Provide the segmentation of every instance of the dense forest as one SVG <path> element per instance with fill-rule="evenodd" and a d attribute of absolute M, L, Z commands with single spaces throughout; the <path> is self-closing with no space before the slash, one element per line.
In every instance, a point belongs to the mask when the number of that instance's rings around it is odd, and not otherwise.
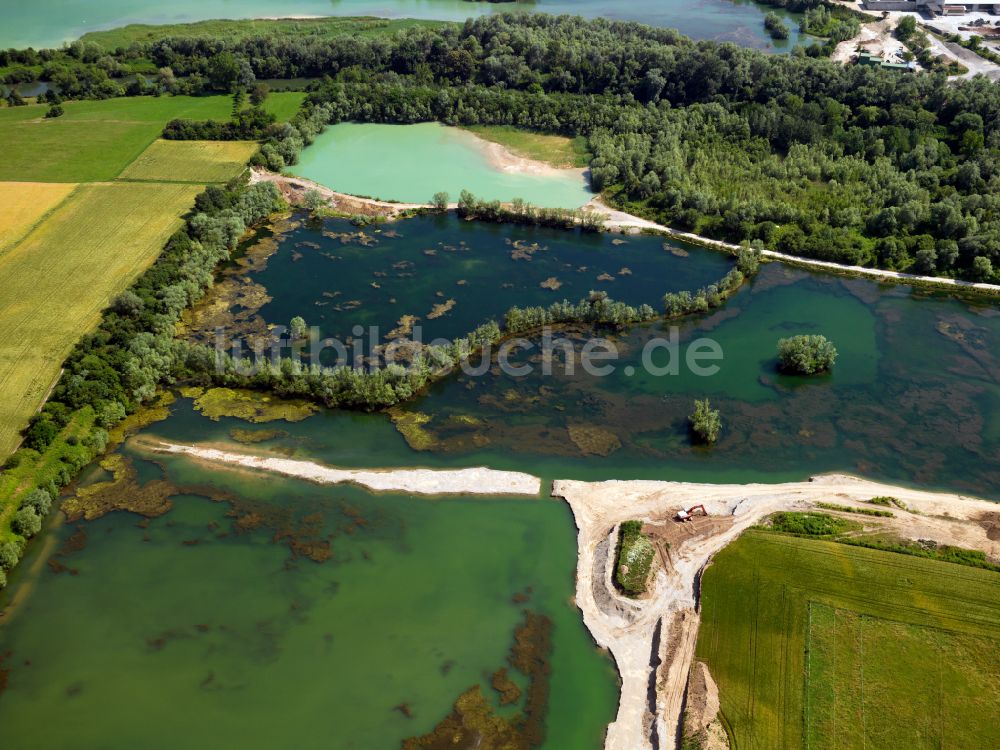
<path fill-rule="evenodd" d="M 323 76 L 306 107 L 323 106 L 323 117 L 337 120 L 506 124 L 589 137 L 593 185 L 626 209 L 680 228 L 731 241 L 755 240 L 774 250 L 830 260 L 995 281 L 1000 263 L 1000 128 L 1000 89 L 986 78 L 952 82 L 942 75 L 908 75 L 861 66 L 845 67 L 805 56 L 772 56 L 730 45 L 691 42 L 669 30 L 563 17 L 487 17 L 436 30 L 415 30 L 390 38 L 272 44 L 260 38 L 233 45 L 228 77 L 218 75 L 219 57 L 205 41 L 167 40 L 148 51 L 158 62 L 221 87 L 240 85 L 252 76 Z M 273 168 L 292 161 L 304 140 L 288 125 L 276 128 L 265 151 Z"/>
<path fill-rule="evenodd" d="M 731 241 L 751 240 L 780 251 L 837 261 L 996 281 L 1000 264 L 1000 89 L 986 78 L 952 81 L 939 74 L 910 75 L 862 66 L 844 66 L 803 55 L 775 56 L 726 44 L 695 43 L 670 30 L 604 21 L 539 15 L 489 16 L 457 25 L 368 38 L 215 40 L 174 38 L 114 51 L 110 61 L 121 65 L 147 58 L 162 70 L 151 84 L 173 92 L 195 93 L 250 87 L 259 78 L 316 77 L 307 108 L 322 105 L 331 120 L 508 124 L 590 138 L 593 186 L 624 208 L 674 226 Z M 292 161 L 303 140 L 292 125 L 266 127 L 271 165 Z"/>

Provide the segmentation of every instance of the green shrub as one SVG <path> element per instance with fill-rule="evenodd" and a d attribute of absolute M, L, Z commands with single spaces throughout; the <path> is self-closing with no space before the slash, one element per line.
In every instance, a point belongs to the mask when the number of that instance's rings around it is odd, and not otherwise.
<path fill-rule="evenodd" d="M 5 569 L 11 569 L 16 565 L 20 558 L 19 546 L 13 542 L 0 543 L 0 570 Z"/>
<path fill-rule="evenodd" d="M 848 531 L 857 529 L 860 525 L 855 522 L 821 513 L 809 512 L 779 512 L 770 517 L 770 530 L 805 537 L 833 537 Z"/>
<path fill-rule="evenodd" d="M 890 511 L 865 508 L 861 508 L 833 503 L 819 502 L 816 506 L 828 510 L 851 513 L 879 517 L 894 517 L 894 513 Z"/>
<path fill-rule="evenodd" d="M 907 505 L 897 498 L 890 496 L 877 496 L 872 498 L 868 501 L 870 504 L 889 507 L 895 507 L 901 510 L 907 510 Z"/>
<path fill-rule="evenodd" d="M 21 503 L 21 508 L 32 508 L 41 517 L 47 515 L 51 507 L 52 498 L 48 491 L 36 488 L 30 491 L 24 498 Z"/>
<path fill-rule="evenodd" d="M 616 572 L 616 582 L 626 594 L 633 596 L 643 593 L 646 589 L 646 584 L 655 555 L 655 549 L 652 543 L 642 532 L 642 522 L 635 520 L 622 522 L 620 528 Z"/>
<path fill-rule="evenodd" d="M 30 538 L 40 531 L 41 527 L 41 518 L 33 507 L 23 507 L 15 513 L 14 517 L 11 524 L 11 528 L 18 534 L 26 538 Z"/>
<path fill-rule="evenodd" d="M 837 351 L 831 342 L 822 335 L 800 335 L 782 339 L 778 343 L 778 357 L 780 369 L 786 372 L 803 375 L 809 375 L 829 370 L 834 364 L 837 357 Z"/>
<path fill-rule="evenodd" d="M 696 442 L 711 444 L 717 441 L 721 428 L 721 420 L 719 411 L 711 408 L 710 401 L 706 400 L 696 400 L 694 411 L 689 417 L 690 428 Z"/>

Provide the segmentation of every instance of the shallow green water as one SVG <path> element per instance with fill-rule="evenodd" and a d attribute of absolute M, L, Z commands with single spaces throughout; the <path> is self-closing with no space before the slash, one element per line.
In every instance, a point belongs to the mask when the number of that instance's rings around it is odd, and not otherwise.
<path fill-rule="evenodd" d="M 555 623 L 547 748 L 599 748 L 617 698 L 611 662 L 594 648 L 571 602 L 576 541 L 567 508 L 551 500 L 429 500 L 397 495 L 372 495 L 354 488 L 323 488 L 292 480 L 207 471 L 179 458 L 164 461 L 165 477 L 178 485 L 200 484 L 202 492 L 233 493 L 235 515 L 260 514 L 266 527 L 236 534 L 229 505 L 182 493 L 169 513 L 139 529 L 136 515 L 115 514 L 81 526 L 88 536 L 85 550 L 56 556 L 63 573 L 42 566 L 36 578 L 27 573 L 29 558 L 14 582 L 35 587 L 23 606 L 8 615 L 0 633 L 10 683 L 0 699 L 0 719 L 7 741 L 34 747 L 113 748 L 253 748 L 276 747 L 397 748 L 403 738 L 432 730 L 463 691 L 478 683 L 490 696 L 489 675 L 504 665 L 523 608 L 546 613 Z M 304 540 L 330 540 L 332 559 L 319 563 L 294 555 L 275 536 L 278 530 Z M 76 530 L 68 525 L 52 533 L 61 544 Z M 530 590 L 528 602 L 513 603 L 512 596 Z M 149 479 L 161 473 L 148 464 L 143 472 Z M 408 705 L 412 719 L 394 707 Z"/>
<path fill-rule="evenodd" d="M 480 463 L 532 471 L 548 477 L 639 477 L 723 481 L 783 481 L 825 471 L 848 471 L 879 479 L 957 489 L 1000 499 L 1000 353 L 1000 314 L 995 307 L 973 307 L 950 298 L 915 295 L 909 288 L 807 273 L 771 263 L 718 313 L 679 326 L 680 357 L 695 338 L 710 337 L 724 352 L 717 375 L 701 378 L 682 365 L 678 374 L 653 376 L 643 364 L 642 351 L 651 338 L 669 334 L 657 325 L 614 337 L 621 355 L 609 377 L 591 377 L 577 367 L 574 375 L 536 373 L 522 378 L 504 375 L 495 367 L 481 377 L 455 376 L 433 387 L 425 397 L 407 407 L 434 417 L 425 427 L 442 441 L 437 451 L 413 454 L 383 416 L 331 414 L 303 423 L 301 452 L 331 463 L 373 465 L 472 465 Z M 784 376 L 774 370 L 777 339 L 799 333 L 823 333 L 835 343 L 841 355 L 832 374 L 809 379 Z M 664 260 L 664 269 L 647 273 L 664 290 L 706 283 L 698 274 L 717 273 L 711 254 L 694 248 L 686 259 L 665 254 L 655 238 L 632 238 L 612 252 L 649 252 Z M 487 248 L 499 229 L 476 224 L 442 225 L 403 222 L 392 226 L 405 236 L 390 242 L 420 244 L 420 236 L 448 244 Z M 694 399 L 708 396 L 723 413 L 722 441 L 711 451 L 689 445 L 686 422 Z M 301 285 L 311 285 L 279 259 L 271 269 L 274 322 L 282 322 L 315 293 L 300 294 Z M 615 434 L 623 445 L 606 457 L 585 454 L 569 440 L 568 425 L 599 425 Z M 358 309 L 365 325 L 393 326 L 399 309 L 387 307 L 383 320 L 375 301 Z M 546 233 L 517 229 L 520 241 L 549 243 Z M 480 293 L 476 299 L 504 310 L 507 301 Z M 652 364 L 665 365 L 669 357 L 661 347 L 650 354 Z M 514 364 L 530 361 L 537 351 L 513 358 Z M 676 276 L 675 269 L 687 265 L 693 277 Z M 477 417 L 479 426 L 450 418 Z M 648 285 L 634 290 L 646 295 Z"/>
<path fill-rule="evenodd" d="M 11 594 L 32 587 L 22 606 L 3 618 L 0 636 L 10 686 L 0 699 L 5 738 L 41 747 L 280 747 L 395 748 L 403 737 L 425 733 L 447 714 L 456 696 L 502 666 L 524 606 L 544 612 L 556 622 L 546 748 L 598 749 L 617 698 L 610 662 L 595 651 L 571 603 L 575 537 L 567 508 L 548 500 L 425 500 L 203 468 L 177 456 L 153 465 L 135 442 L 126 446 L 144 482 L 164 476 L 178 487 L 174 510 L 140 529 L 136 516 L 117 514 L 85 525 L 87 548 L 52 558 L 41 543 L 12 577 Z M 642 367 L 642 348 L 666 331 L 655 325 L 614 337 L 621 355 L 612 374 L 511 377 L 493 369 L 482 377 L 453 376 L 408 407 L 432 416 L 425 428 L 440 441 L 435 451 L 414 452 L 383 414 L 324 413 L 292 425 L 258 449 L 345 466 L 491 466 L 532 472 L 547 478 L 650 478 L 722 482 L 799 480 L 813 472 L 843 470 L 900 483 L 965 491 L 1000 500 L 1000 311 L 862 281 L 815 275 L 771 264 L 720 311 L 679 327 L 681 354 L 694 338 L 711 337 L 724 351 L 717 375 L 652 375 Z M 381 255 L 405 260 L 424 245 L 468 246 L 469 257 L 499 255 L 492 267 L 498 280 L 523 271 L 505 253 L 507 239 L 550 247 L 549 253 L 609 257 L 620 252 L 661 258 L 644 273 L 666 289 L 725 268 L 727 260 L 694 249 L 686 259 L 669 254 L 652 237 L 606 246 L 607 238 L 559 237 L 550 232 L 424 218 L 382 228 L 399 234 L 356 252 L 347 268 L 328 275 L 356 286 L 384 264 Z M 317 297 L 329 248 L 339 251 L 344 222 L 329 221 L 327 238 L 306 226 L 289 234 L 258 281 L 267 279 L 281 318 Z M 816 332 L 829 336 L 841 352 L 833 374 L 809 380 L 778 375 L 773 366 L 775 341 L 785 335 Z M 146 436 L 185 442 L 219 442 L 246 451 L 228 437 L 238 420 L 208 421 L 181 398 L 169 419 L 146 429 Z M 693 400 L 707 395 L 723 413 L 723 439 L 710 451 L 689 445 L 685 421 Z M 589 455 L 570 438 L 570 425 L 600 427 L 620 442 L 607 456 Z M 333 558 L 321 564 L 293 554 L 287 545 L 329 542 Z M 399 311 L 373 297 L 365 320 L 392 326 Z M 507 299 L 482 287 L 466 304 L 488 312 Z M 452 279 L 466 257 L 456 249 L 433 278 Z M 417 276 L 394 292 L 423 300 L 426 291 Z M 651 287 L 635 273 L 624 292 L 643 297 Z M 51 531 L 56 547 L 67 542 L 76 527 Z M 255 513 L 261 527 L 235 533 Z M 530 588 L 530 601 L 516 605 L 511 597 Z M 469 274 L 470 283 L 486 284 L 489 274 Z M 413 712 L 411 720 L 393 708 L 405 702 Z M 517 294 L 535 294 L 532 276 Z M 527 263 L 554 262 L 538 251 Z M 309 236 L 321 247 L 299 246 Z M 664 365 L 662 349 L 650 361 Z"/>
<path fill-rule="evenodd" d="M 457 201 L 462 190 L 469 190 L 479 198 L 508 201 L 518 197 L 542 207 L 579 208 L 593 197 L 581 170 L 562 170 L 554 174 L 507 173 L 492 165 L 482 149 L 484 142 L 467 131 L 434 123 L 406 125 L 341 123 L 330 127 L 302 152 L 299 163 L 287 171 L 345 193 L 404 202 L 427 203 L 439 191 L 449 192 L 452 202 Z"/>
<path fill-rule="evenodd" d="M 305 15 L 364 16 L 459 21 L 471 16 L 496 12 L 531 11 L 637 21 L 653 25 L 673 27 L 694 38 L 736 42 L 740 45 L 790 50 L 798 37 L 798 23 L 789 15 L 790 39 L 774 43 L 763 29 L 763 6 L 740 0 L 706 0 L 693 4 L 678 0 L 636 0 L 627 3 L 604 0 L 542 0 L 514 3 L 467 2 L 463 0 L 287 0 L 277 3 L 272 0 L 178 0 L 167 5 L 140 0 L 38 0 L 32 3 L 5 3 L 0 31 L 0 47 L 56 46 L 90 31 L 112 28 L 132 23 L 175 23 L 218 18 L 239 18 Z"/>
<path fill-rule="evenodd" d="M 346 342 L 354 326 L 380 327 L 375 339 L 382 339 L 404 314 L 416 316 L 427 341 L 434 337 L 460 337 L 490 319 L 500 319 L 511 306 L 545 305 L 565 299 L 576 302 L 595 290 L 605 291 L 613 298 L 633 305 L 658 304 L 664 292 L 701 287 L 722 277 L 733 264 L 726 256 L 650 237 L 622 238 L 610 235 L 463 222 L 453 215 L 426 216 L 379 227 L 366 227 L 362 236 L 347 220 L 308 222 L 284 236 L 277 252 L 269 260 L 265 269 L 249 277 L 266 287 L 272 300 L 259 311 L 268 322 L 286 324 L 298 314 L 323 334 Z M 455 304 L 440 317 L 429 317 L 434 307 L 452 300 Z M 541 283 L 554 279 L 558 289 L 542 288 Z M 691 253 L 681 258 L 670 251 Z"/>

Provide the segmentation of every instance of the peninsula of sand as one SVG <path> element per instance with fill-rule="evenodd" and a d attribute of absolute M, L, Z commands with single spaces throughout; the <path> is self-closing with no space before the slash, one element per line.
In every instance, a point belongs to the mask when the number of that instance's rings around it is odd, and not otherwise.
<path fill-rule="evenodd" d="M 555 480 L 551 495 L 569 503 L 579 532 L 575 601 L 596 643 L 611 653 L 622 681 L 618 713 L 606 733 L 605 750 L 657 750 L 673 746 L 681 732 L 684 710 L 705 728 L 715 725 L 720 748 L 728 747 L 718 719 L 717 691 L 705 665 L 692 668 L 700 621 L 698 581 L 712 557 L 756 523 L 777 512 L 817 510 L 832 514 L 828 504 L 864 510 L 873 497 L 888 496 L 899 500 L 899 509 L 890 517 L 865 518 L 867 525 L 903 538 L 981 550 L 993 559 L 1000 559 L 1000 504 L 968 496 L 923 491 L 878 483 L 851 476 L 831 474 L 796 483 L 731 485 L 641 480 L 595 482 Z M 438 495 L 539 495 L 542 480 L 529 474 L 478 467 L 454 470 L 413 468 L 380 470 L 336 468 L 310 461 L 255 455 L 196 445 L 184 445 L 156 441 L 147 446 L 153 451 L 186 455 L 217 466 L 281 474 L 323 484 L 352 483 L 377 491 Z M 621 522 L 639 519 L 659 550 L 648 595 L 639 599 L 626 597 L 614 586 L 614 552 Z M 701 504 L 708 513 L 694 523 L 677 523 L 677 512 Z M 699 683 L 702 706 L 684 702 L 691 683 Z"/>
<path fill-rule="evenodd" d="M 345 469 L 332 467 L 309 461 L 232 452 L 214 448 L 161 442 L 150 447 L 157 452 L 181 454 L 213 464 L 274 473 L 324 484 L 352 483 L 379 492 L 406 492 L 428 495 L 461 494 L 490 495 L 523 495 L 538 496 L 542 480 L 529 474 L 478 467 L 452 470 L 442 469 Z"/>
<path fill-rule="evenodd" d="M 894 496 L 906 509 L 889 518 L 873 519 L 871 524 L 908 539 L 930 539 L 939 543 L 981 550 L 994 559 L 1000 556 L 1000 544 L 989 531 L 1000 517 L 998 504 L 962 495 L 933 493 L 881 484 L 845 475 L 822 475 L 805 482 L 780 484 L 719 485 L 652 481 L 613 481 L 593 483 L 561 480 L 554 483 L 552 494 L 569 502 L 578 528 L 577 605 L 597 644 L 611 651 L 622 681 L 618 715 L 607 731 L 605 750 L 651 750 L 675 746 L 684 713 L 697 716 L 702 728 L 717 722 L 718 700 L 711 678 L 702 667 L 691 670 L 699 626 L 698 579 L 714 555 L 750 527 L 777 511 L 815 509 L 820 502 L 863 508 L 873 496 Z M 632 599 L 620 594 L 612 582 L 615 547 L 620 523 L 638 518 L 657 541 L 659 553 L 655 576 L 646 598 Z M 692 523 L 676 523 L 677 511 L 703 503 L 709 515 Z M 696 677 L 709 706 L 685 704 L 685 690 Z M 727 747 L 723 731 L 718 746 Z"/>

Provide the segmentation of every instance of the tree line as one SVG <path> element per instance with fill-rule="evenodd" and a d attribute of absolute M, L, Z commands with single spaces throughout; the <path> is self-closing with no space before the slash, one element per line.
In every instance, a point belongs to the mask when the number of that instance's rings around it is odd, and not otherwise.
<path fill-rule="evenodd" d="M 264 161 L 274 169 L 293 162 L 305 138 L 294 130 L 314 121 L 413 122 L 436 120 L 449 124 L 501 124 L 589 138 L 592 184 L 619 207 L 664 223 L 730 242 L 755 241 L 780 252 L 847 263 L 988 281 L 1000 278 L 1000 88 L 983 78 L 950 82 L 943 74 L 906 75 L 866 66 L 844 66 L 806 56 L 775 56 L 730 45 L 690 41 L 670 30 L 598 20 L 526 15 L 485 17 L 441 29 L 414 29 L 389 37 L 325 40 L 249 40 L 232 45 L 254 74 L 321 75 L 299 117 L 288 125 L 262 127 Z M 207 66 L 211 44 L 203 40 L 165 40 L 156 47 L 162 60 Z"/>

